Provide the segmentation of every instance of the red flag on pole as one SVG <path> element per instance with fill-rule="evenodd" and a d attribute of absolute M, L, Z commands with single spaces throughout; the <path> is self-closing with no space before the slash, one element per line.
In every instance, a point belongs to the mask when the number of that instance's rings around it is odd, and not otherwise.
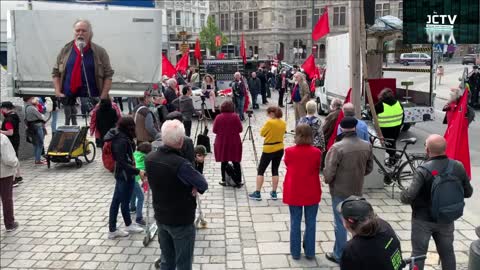
<path fill-rule="evenodd" d="M 320 17 L 313 30 L 312 35 L 312 39 L 315 41 L 319 39 L 324 36 L 330 32 L 328 14 L 328 9 L 326 6 L 324 14 Z"/>
<path fill-rule="evenodd" d="M 343 110 L 340 110 L 338 117 L 335 123 L 335 127 L 331 136 L 327 144 L 327 152 L 330 148 L 335 142 L 337 135 L 337 131 L 341 121 L 343 120 L 344 116 Z M 349 103 L 351 98 L 350 99 L 352 89 L 350 88 L 344 101 L 344 105 L 345 103 Z"/>
<path fill-rule="evenodd" d="M 202 55 L 201 56 L 201 51 L 200 40 L 198 38 L 196 39 L 195 50 L 194 55 L 195 57 L 198 61 L 198 63 L 201 63 Z"/>
<path fill-rule="evenodd" d="M 242 31 L 240 46 L 240 56 L 242 57 L 244 65 L 245 64 L 247 63 L 246 60 L 246 52 L 245 47 L 244 34 Z"/>
<path fill-rule="evenodd" d="M 176 69 L 175 68 L 168 59 L 165 55 L 166 54 L 162 54 L 162 75 L 165 75 L 171 78 L 172 77 L 174 77 L 176 73 Z"/>
<path fill-rule="evenodd" d="M 185 75 L 188 68 L 189 58 L 189 54 L 187 53 L 185 53 L 182 57 L 177 63 L 175 67 L 176 71 L 177 71 Z"/>
<path fill-rule="evenodd" d="M 216 47 L 220 47 L 221 45 L 221 36 L 219 35 L 218 34 L 215 38 L 215 45 Z"/>
<path fill-rule="evenodd" d="M 468 98 L 468 94 L 470 90 L 468 85 L 466 85 L 464 93 L 460 100 L 458 106 L 454 110 L 452 117 L 448 124 L 444 137 L 447 143 L 446 154 L 449 158 L 459 161 L 462 163 L 470 179 L 471 179 L 471 166 L 469 149 L 468 128 L 468 119 L 466 118 L 466 114 L 468 109 L 467 104 Z"/>
<path fill-rule="evenodd" d="M 305 61 L 301 66 L 302 68 L 309 77 L 309 78 L 313 79 L 311 81 L 310 88 L 311 92 L 314 92 L 315 90 L 315 81 L 318 79 L 320 79 L 320 73 L 318 69 L 315 64 L 315 61 L 314 56 L 312 53 Z"/>

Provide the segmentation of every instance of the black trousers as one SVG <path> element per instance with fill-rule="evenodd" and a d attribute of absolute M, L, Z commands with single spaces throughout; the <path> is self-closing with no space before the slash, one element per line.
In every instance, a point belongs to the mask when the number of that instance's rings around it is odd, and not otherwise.
<path fill-rule="evenodd" d="M 285 88 L 281 88 L 280 90 L 279 88 L 279 95 L 278 104 L 279 106 L 283 106 L 284 96 L 285 92 Z"/>
<path fill-rule="evenodd" d="M 258 167 L 257 175 L 262 176 L 263 176 L 270 162 L 272 163 L 272 168 L 271 166 L 272 172 L 272 176 L 278 176 L 278 169 L 281 162 L 281 160 L 284 154 L 284 150 L 282 148 L 281 150 L 271 153 L 267 153 L 263 152 L 261 156 L 260 163 Z"/>
<path fill-rule="evenodd" d="M 183 122 L 185 130 L 185 135 L 189 137 L 190 137 L 191 133 L 192 121 L 190 120 L 185 121 Z"/>
<path fill-rule="evenodd" d="M 263 87 L 262 85 L 261 89 L 262 101 L 263 104 L 267 103 L 267 94 L 266 87 Z"/>
<path fill-rule="evenodd" d="M 384 138 L 387 139 L 394 140 L 392 141 L 385 141 L 385 144 L 387 148 L 391 148 L 392 150 L 386 150 L 392 160 L 393 159 L 395 158 L 396 151 L 394 150 L 393 149 L 396 149 L 396 141 L 398 138 L 400 134 L 401 126 L 398 126 L 396 127 L 381 128 L 381 131 Z"/>

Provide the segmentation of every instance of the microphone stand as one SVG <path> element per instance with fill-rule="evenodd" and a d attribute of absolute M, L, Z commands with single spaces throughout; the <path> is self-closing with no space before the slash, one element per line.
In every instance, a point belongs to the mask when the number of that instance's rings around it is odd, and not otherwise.
<path fill-rule="evenodd" d="M 89 97 L 91 98 L 91 94 L 89 84 L 87 75 L 86 70 L 84 63 L 84 59 L 83 48 L 80 50 L 81 56 L 81 62 L 82 70 L 84 74 L 86 84 L 87 88 L 88 96 Z"/>

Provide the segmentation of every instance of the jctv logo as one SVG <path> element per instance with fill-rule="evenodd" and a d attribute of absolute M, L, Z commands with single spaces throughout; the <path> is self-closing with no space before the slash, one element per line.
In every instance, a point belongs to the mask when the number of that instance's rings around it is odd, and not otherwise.
<path fill-rule="evenodd" d="M 427 15 L 427 20 L 425 28 L 426 32 L 428 36 L 428 42 L 431 43 L 454 44 L 456 44 L 453 29 L 454 31 L 454 25 L 458 15 L 438 15 L 435 11 L 433 15 Z"/>

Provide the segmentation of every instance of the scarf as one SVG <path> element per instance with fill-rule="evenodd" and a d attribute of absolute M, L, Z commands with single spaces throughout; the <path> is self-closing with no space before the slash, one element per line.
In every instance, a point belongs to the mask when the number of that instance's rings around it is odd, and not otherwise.
<path fill-rule="evenodd" d="M 71 93 L 75 95 L 78 91 L 79 89 L 82 85 L 82 74 L 81 70 L 82 70 L 81 64 L 82 60 L 80 51 L 76 44 L 76 42 L 73 42 L 73 47 L 77 55 L 76 56 L 75 62 L 72 71 L 70 83 Z M 83 50 L 83 53 L 86 53 L 90 48 L 90 43 L 87 43 Z"/>

